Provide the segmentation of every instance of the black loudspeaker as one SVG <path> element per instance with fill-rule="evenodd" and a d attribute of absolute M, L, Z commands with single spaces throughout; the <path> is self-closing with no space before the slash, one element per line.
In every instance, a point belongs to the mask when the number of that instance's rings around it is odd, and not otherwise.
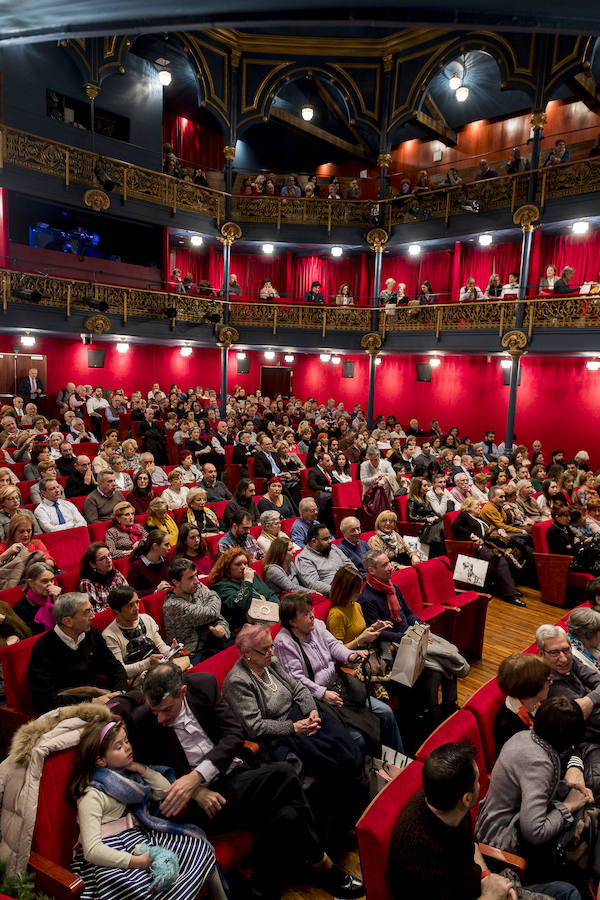
<path fill-rule="evenodd" d="M 432 372 L 432 366 L 428 363 L 417 363 L 416 366 L 417 382 L 431 382 Z"/>
<path fill-rule="evenodd" d="M 511 368 L 502 368 L 503 380 L 503 384 L 506 386 L 510 386 L 511 378 Z M 521 383 L 521 367 L 519 367 L 517 383 L 519 387 Z"/>
<path fill-rule="evenodd" d="M 343 370 L 343 378 L 354 378 L 354 366 L 355 366 L 354 362 L 348 362 L 344 361 L 342 364 Z"/>
<path fill-rule="evenodd" d="M 88 349 L 88 368 L 104 368 L 105 358 L 105 351 L 101 350 L 93 349 Z"/>
<path fill-rule="evenodd" d="M 249 359 L 237 359 L 237 374 L 249 374 L 250 370 L 251 360 Z"/>

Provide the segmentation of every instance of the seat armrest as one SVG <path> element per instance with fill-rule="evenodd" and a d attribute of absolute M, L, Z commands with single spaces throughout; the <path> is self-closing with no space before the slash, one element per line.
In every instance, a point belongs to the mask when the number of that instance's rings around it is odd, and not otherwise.
<path fill-rule="evenodd" d="M 84 882 L 80 877 L 54 863 L 37 853 L 32 851 L 29 858 L 29 867 L 33 871 L 37 888 L 41 891 L 58 900 L 74 900 L 82 894 L 84 889 Z"/>
<path fill-rule="evenodd" d="M 515 870 L 517 873 L 522 875 L 525 871 L 527 863 L 525 859 L 516 855 L 485 844 L 479 843 L 479 848 L 483 856 L 496 860 Z"/>

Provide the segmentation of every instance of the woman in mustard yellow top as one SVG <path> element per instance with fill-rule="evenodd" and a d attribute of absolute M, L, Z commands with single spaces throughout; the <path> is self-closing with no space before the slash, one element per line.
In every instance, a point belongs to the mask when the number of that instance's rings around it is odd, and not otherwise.
<path fill-rule="evenodd" d="M 146 524 L 148 532 L 152 529 L 159 529 L 167 533 L 169 537 L 171 548 L 177 544 L 178 536 L 178 527 L 175 521 L 168 512 L 168 503 L 158 496 L 150 502 L 148 509 L 149 516 Z"/>
<path fill-rule="evenodd" d="M 327 627 L 331 634 L 343 643 L 347 649 L 355 650 L 366 647 L 378 638 L 382 630 L 390 626 L 388 622 L 377 621 L 367 628 L 360 604 L 357 601 L 362 585 L 362 578 L 356 569 L 350 566 L 343 566 L 336 572 L 331 586 L 329 598 L 330 608 L 327 619 Z"/>

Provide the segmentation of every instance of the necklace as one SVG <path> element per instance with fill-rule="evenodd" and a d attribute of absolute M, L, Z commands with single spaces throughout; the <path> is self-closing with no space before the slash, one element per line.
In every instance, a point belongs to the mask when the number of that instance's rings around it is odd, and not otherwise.
<path fill-rule="evenodd" d="M 252 675 L 272 692 L 275 693 L 278 691 L 278 685 L 272 677 L 267 667 L 264 672 L 265 677 L 264 679 L 259 676 L 249 667 Z"/>

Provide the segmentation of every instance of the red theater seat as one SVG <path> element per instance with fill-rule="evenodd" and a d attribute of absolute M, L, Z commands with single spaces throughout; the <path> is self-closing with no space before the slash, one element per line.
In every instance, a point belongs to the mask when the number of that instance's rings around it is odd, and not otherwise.
<path fill-rule="evenodd" d="M 438 602 L 424 605 L 419 585 L 417 574 L 412 566 L 392 573 L 391 580 L 400 590 L 409 607 L 420 619 L 428 624 L 434 633 L 445 637 L 447 628 L 446 621 L 449 617 L 459 615 L 443 606 Z"/>
<path fill-rule="evenodd" d="M 239 654 L 235 646 L 231 646 L 198 664 L 188 671 L 193 672 L 200 672 L 215 675 L 220 691 L 227 674 L 239 658 Z"/>
<path fill-rule="evenodd" d="M 418 535 L 424 523 L 420 522 L 409 522 L 407 519 L 407 494 L 394 499 L 395 511 L 397 515 L 396 530 L 402 535 Z"/>
<path fill-rule="evenodd" d="M 218 552 L 218 544 L 220 540 L 223 536 L 223 534 L 212 534 L 210 535 L 205 535 L 204 540 L 209 554 L 213 562 L 216 561 Z"/>
<path fill-rule="evenodd" d="M 5 687 L 6 705 L 0 708 L 0 723 L 5 739 L 5 746 L 8 746 L 7 740 L 22 723 L 36 716 L 31 699 L 28 674 L 30 658 L 33 646 L 41 635 L 37 635 L 14 644 L 0 648 L 0 659 Z"/>
<path fill-rule="evenodd" d="M 431 751 L 437 747 L 449 742 L 464 742 L 470 744 L 476 748 L 476 761 L 480 774 L 480 800 L 484 799 L 489 786 L 489 772 L 476 719 L 473 713 L 465 709 L 461 709 L 456 712 L 436 729 L 419 748 L 416 755 L 417 760 L 424 763 Z"/>
<path fill-rule="evenodd" d="M 474 715 L 477 722 L 488 770 L 490 773 L 497 756 L 493 730 L 494 721 L 498 712 L 505 700 L 505 696 L 499 688 L 496 678 L 493 678 L 475 692 L 465 704 L 464 709 L 469 711 Z"/>
<path fill-rule="evenodd" d="M 361 481 L 352 481 L 344 483 L 332 485 L 332 510 L 336 532 L 339 532 L 340 522 L 347 516 L 354 515 L 362 503 L 363 485 Z"/>
<path fill-rule="evenodd" d="M 475 542 L 454 540 L 451 525 L 458 516 L 460 511 L 447 512 L 443 517 L 445 539 L 445 545 L 451 568 L 454 571 L 457 555 L 462 554 L 469 556 L 474 556 L 476 546 Z"/>
<path fill-rule="evenodd" d="M 54 532 L 43 533 L 42 539 L 52 557 L 60 568 L 66 571 L 73 569 L 79 569 L 81 557 L 90 543 L 90 535 L 88 527 L 81 527 Z"/>
<path fill-rule="evenodd" d="M 163 590 L 159 592 L 145 596 L 143 601 L 144 607 L 144 611 L 153 618 L 157 625 L 160 633 L 165 640 L 165 631 L 163 613 L 163 607 L 167 592 L 167 590 Z"/>
<path fill-rule="evenodd" d="M 450 618 L 447 623 L 448 629 L 446 636 L 462 652 L 466 652 L 477 658 L 481 658 L 485 625 L 489 595 L 480 594 L 473 590 L 457 593 L 454 584 L 451 571 L 447 557 L 441 557 L 418 564 L 414 567 L 417 572 L 422 598 L 425 603 L 436 603 L 460 609 L 460 615 Z"/>
<path fill-rule="evenodd" d="M 550 553 L 547 542 L 547 532 L 553 521 L 549 520 L 532 525 L 532 534 L 534 549 L 534 558 L 543 602 L 563 607 L 566 605 L 567 588 L 572 588 L 580 593 L 593 576 L 587 573 L 571 572 L 569 568 L 572 560 L 571 556 Z"/>
<path fill-rule="evenodd" d="M 110 521 L 93 523 L 88 526 L 90 537 L 92 542 L 103 541 L 105 540 L 105 535 L 109 528 L 113 526 L 112 520 L 108 520 Z"/>
<path fill-rule="evenodd" d="M 28 505 L 29 501 L 30 490 L 33 485 L 39 482 L 36 480 L 29 480 L 27 481 L 19 481 L 16 486 L 19 490 L 21 495 L 22 503 Z"/>
<path fill-rule="evenodd" d="M 222 520 L 224 511 L 226 506 L 229 501 L 216 501 L 205 504 L 210 507 L 220 520 Z"/>

